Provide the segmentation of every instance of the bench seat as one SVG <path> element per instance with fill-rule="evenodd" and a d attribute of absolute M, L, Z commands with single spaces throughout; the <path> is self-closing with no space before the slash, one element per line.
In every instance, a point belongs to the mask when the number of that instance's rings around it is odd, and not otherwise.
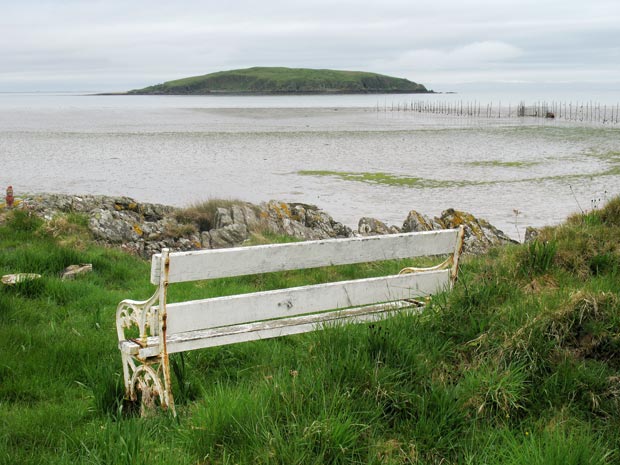
<path fill-rule="evenodd" d="M 416 300 L 410 299 L 399 301 L 341 310 L 272 320 L 226 326 L 205 330 L 189 331 L 168 336 L 167 341 L 167 350 L 168 354 L 204 348 L 303 333 L 313 331 L 322 325 L 334 325 L 344 323 L 358 323 L 378 320 L 390 316 L 396 311 L 408 310 L 418 312 L 423 307 L 423 303 Z M 136 339 L 121 341 L 118 346 L 123 353 L 145 359 L 159 355 L 160 337 L 147 337 L 145 345 Z"/>

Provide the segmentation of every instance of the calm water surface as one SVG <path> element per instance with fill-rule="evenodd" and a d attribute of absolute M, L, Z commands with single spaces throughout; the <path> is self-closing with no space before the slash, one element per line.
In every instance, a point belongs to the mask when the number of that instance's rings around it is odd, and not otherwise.
<path fill-rule="evenodd" d="M 561 222 L 569 213 L 592 208 L 592 201 L 620 194 L 620 126 L 584 125 L 535 119 L 471 118 L 375 110 L 393 102 L 409 102 L 417 96 L 193 97 L 121 96 L 91 96 L 59 94 L 0 94 L 0 189 L 11 183 L 16 191 L 127 195 L 140 200 L 181 206 L 214 197 L 235 198 L 256 202 L 274 199 L 318 204 L 338 220 L 355 227 L 359 218 L 368 215 L 399 226 L 411 208 L 433 216 L 450 207 L 465 210 L 482 217 L 514 237 L 523 236 L 525 225 L 539 226 Z M 424 96 L 424 100 L 457 98 L 455 96 Z"/>

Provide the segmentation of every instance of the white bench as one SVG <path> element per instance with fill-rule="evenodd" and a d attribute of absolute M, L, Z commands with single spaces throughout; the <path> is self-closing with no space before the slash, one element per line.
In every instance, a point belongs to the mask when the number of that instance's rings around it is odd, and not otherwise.
<path fill-rule="evenodd" d="M 213 250 L 171 253 L 166 249 L 152 258 L 151 283 L 159 286 L 152 297 L 145 301 L 124 300 L 118 306 L 116 320 L 127 398 L 136 401 L 141 393 L 142 409 L 159 404 L 174 411 L 168 355 L 172 353 L 312 331 L 323 327 L 326 323 L 371 321 L 386 316 L 395 311 L 415 307 L 415 299 L 450 289 L 456 279 L 464 232 L 460 229 L 255 246 Z M 429 268 L 406 268 L 397 275 L 346 281 L 167 304 L 167 285 L 174 283 L 301 269 L 434 255 L 450 255 L 442 264 Z"/>

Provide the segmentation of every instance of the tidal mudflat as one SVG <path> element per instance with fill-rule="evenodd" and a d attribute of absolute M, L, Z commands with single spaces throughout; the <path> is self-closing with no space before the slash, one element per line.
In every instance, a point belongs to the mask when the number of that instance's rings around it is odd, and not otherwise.
<path fill-rule="evenodd" d="M 392 224 L 400 223 L 411 208 L 433 216 L 450 207 L 468 211 L 487 220 L 514 237 L 523 234 L 524 227 L 559 223 L 572 212 L 594 208 L 616 193 L 620 184 L 620 130 L 607 126 L 586 126 L 528 118 L 493 120 L 375 111 L 370 101 L 352 100 L 340 95 L 322 99 L 241 97 L 225 100 L 191 97 L 100 97 L 54 96 L 0 97 L 0 185 L 13 185 L 17 192 L 52 192 L 125 195 L 144 201 L 182 206 L 210 198 L 235 198 L 255 202 L 273 199 L 317 204 L 339 221 L 353 227 L 360 216 L 371 216 Z"/>

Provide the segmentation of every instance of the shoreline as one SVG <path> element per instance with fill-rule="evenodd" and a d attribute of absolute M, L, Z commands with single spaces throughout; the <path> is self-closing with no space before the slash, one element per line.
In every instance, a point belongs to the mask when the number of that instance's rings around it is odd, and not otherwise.
<path fill-rule="evenodd" d="M 469 213 L 449 208 L 434 218 L 413 210 L 402 213 L 405 217 L 401 225 L 389 225 L 375 218 L 361 217 L 355 230 L 336 220 L 328 213 L 315 205 L 297 202 L 269 201 L 258 204 L 237 200 L 214 199 L 185 208 L 142 202 L 126 196 L 82 195 L 39 193 L 16 196 L 14 208 L 29 211 L 49 222 L 70 214 L 82 215 L 94 239 L 107 245 L 118 246 L 125 250 L 147 258 L 165 248 L 184 251 L 211 248 L 221 248 L 238 246 L 257 236 L 269 235 L 294 237 L 299 240 L 313 240 L 403 233 L 465 227 L 465 251 L 474 254 L 486 253 L 493 246 L 516 243 L 517 242 L 482 218 L 477 218 Z M 10 210 L 4 204 L 0 204 L 0 216 Z"/>

